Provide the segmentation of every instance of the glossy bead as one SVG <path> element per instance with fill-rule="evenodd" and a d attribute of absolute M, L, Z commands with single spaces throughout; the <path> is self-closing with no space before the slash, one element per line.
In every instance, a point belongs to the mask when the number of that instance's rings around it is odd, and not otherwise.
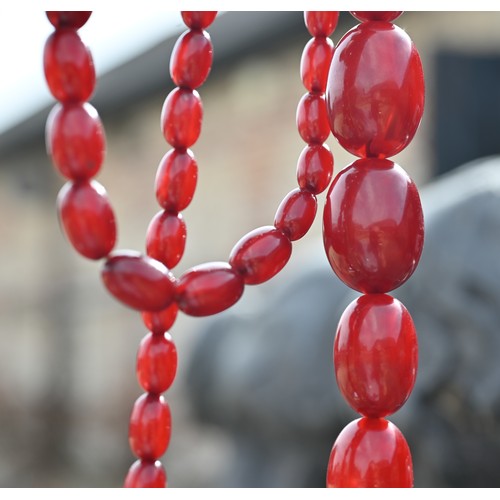
<path fill-rule="evenodd" d="M 315 37 L 326 37 L 331 35 L 334 31 L 338 23 L 339 13 L 338 11 L 304 11 L 304 18 L 305 24 L 310 34 Z"/>
<path fill-rule="evenodd" d="M 56 31 L 49 36 L 45 44 L 43 61 L 46 80 L 50 91 L 55 98 L 62 102 L 81 102 L 89 100 L 94 90 L 96 78 L 94 66 L 91 53 L 75 31 L 70 29 L 62 29 Z"/>
<path fill-rule="evenodd" d="M 57 198 L 57 204 L 59 219 L 66 236 L 77 252 L 87 258 L 96 260 L 107 256 L 114 247 L 116 240 L 116 226 L 114 213 L 105 190 L 96 180 L 72 183 L 68 182 L 62 187 Z"/>
<path fill-rule="evenodd" d="M 350 287 L 363 293 L 386 293 L 400 286 L 409 278 L 416 268 L 421 255 L 424 239 L 424 225 L 422 208 L 417 187 L 404 170 L 398 165 L 388 160 L 372 159 L 363 159 L 354 162 L 339 173 L 332 183 L 328 192 L 323 217 L 323 235 L 325 251 L 331 266 L 340 279 Z"/>
<path fill-rule="evenodd" d="M 133 463 L 129 470 L 125 479 L 124 486 L 126 488 L 163 488 L 167 487 L 167 478 L 165 470 L 160 461 L 139 460 Z"/>
<path fill-rule="evenodd" d="M 181 15 L 184 22 L 189 28 L 194 29 L 204 29 L 208 27 L 215 19 L 217 15 L 217 11 L 181 11 Z"/>
<path fill-rule="evenodd" d="M 306 93 L 299 102 L 297 109 L 296 117 L 297 127 L 300 135 L 305 142 L 309 144 L 318 143 L 320 144 L 326 141 L 330 133 L 328 118 L 325 99 L 323 95 L 317 94 Z"/>
<path fill-rule="evenodd" d="M 213 58 L 213 49 L 209 34 L 201 30 L 188 30 L 181 35 L 177 40 L 172 51 L 170 62 L 170 72 L 172 79 L 177 86 L 191 89 L 195 89 L 202 85 L 207 78 L 211 69 Z"/>
<path fill-rule="evenodd" d="M 283 232 L 271 226 L 265 226 L 256 229 L 250 232 L 240 239 L 233 248 L 230 253 L 229 262 L 236 271 L 243 276 L 246 285 L 251 285 L 259 284 L 267 281 L 277 274 L 286 264 L 291 256 L 292 246 L 290 241 Z"/>
<path fill-rule="evenodd" d="M 242 295 L 244 290 L 244 280 L 227 263 L 219 262 L 214 262 L 196 266 L 188 270 L 180 276 L 177 285 L 176 298 L 179 308 L 185 313 L 192 316 L 206 316 L 216 314 L 227 309 L 236 303 Z"/>
<path fill-rule="evenodd" d="M 418 348 L 416 331 L 410 314 L 401 302 L 391 296 L 383 294 L 367 294 L 355 299 L 346 309 L 340 319 L 334 343 L 334 361 L 336 378 L 340 390 L 346 400 L 357 413 L 370 417 L 383 417 L 395 413 L 407 400 L 415 384 L 418 361 Z"/>
<path fill-rule="evenodd" d="M 362 22 L 371 21 L 379 21 L 392 22 L 398 18 L 404 11 L 350 11 L 351 14 L 357 19 Z"/>
<path fill-rule="evenodd" d="M 47 150 L 59 172 L 68 179 L 75 180 L 84 180 L 95 176 L 100 169 L 104 159 L 106 143 L 102 124 L 95 108 L 87 103 L 77 103 L 64 105 L 56 104 L 49 115 L 46 128 L 46 136 Z"/>
<path fill-rule="evenodd" d="M 300 62 L 300 73 L 303 84 L 309 92 L 325 92 L 328 78 L 329 68 L 333 54 L 334 46 L 330 38 L 313 38 L 305 45 Z"/>
<path fill-rule="evenodd" d="M 411 141 L 421 120 L 424 107 L 424 80 L 420 57 L 410 38 L 405 31 L 389 22 L 363 22 L 349 31 L 341 40 L 336 47 L 330 68 L 326 94 L 329 120 L 332 132 L 344 149 L 359 157 L 390 157 L 402 151 Z"/>
<path fill-rule="evenodd" d="M 189 148 L 196 142 L 199 137 L 201 130 L 203 112 L 201 100 L 197 91 L 188 89 L 176 88 L 167 95 L 161 113 L 161 125 L 163 134 L 167 142 L 174 148 Z"/>
<path fill-rule="evenodd" d="M 70 28 L 75 30 L 80 28 L 87 22 L 91 15 L 93 11 L 46 11 L 47 18 L 54 27 L 58 29 L 65 28 Z"/>
<path fill-rule="evenodd" d="M 160 211 L 152 219 L 147 230 L 146 241 L 146 253 L 151 257 L 163 263 L 167 268 L 172 269 L 178 264 L 182 257 L 184 252 L 186 240 L 186 226 L 183 218 L 181 214 L 173 214 L 166 211 Z"/>
<path fill-rule="evenodd" d="M 292 241 L 298 240 L 304 236 L 310 228 L 314 220 L 317 209 L 317 201 L 315 196 L 311 193 L 307 191 L 303 191 L 297 188 L 289 193 L 283 200 L 279 206 L 274 219 L 274 226 L 281 231 Z"/>
<path fill-rule="evenodd" d="M 146 460 L 155 460 L 164 454 L 168 446 L 171 435 L 171 414 L 169 406 L 162 395 L 156 394 L 143 394 L 136 401 L 133 407 L 130 419 L 129 430 L 129 442 L 132 452 L 139 458 Z"/>
<path fill-rule="evenodd" d="M 175 278 L 163 264 L 151 258 L 134 251 L 118 251 L 109 256 L 102 269 L 101 277 L 108 291 L 117 299 L 129 307 L 142 311 L 160 311 L 164 309 L 174 300 Z"/>
<path fill-rule="evenodd" d="M 390 422 L 384 419 L 373 419 L 364 417 L 356 420 L 347 425 L 339 435 L 331 451 L 327 472 L 327 488 L 413 488 L 413 468 L 410 450 L 404 437 L 398 428 Z"/>
<path fill-rule="evenodd" d="M 155 188 L 157 201 L 161 207 L 174 213 L 180 212 L 189 206 L 193 198 L 197 183 L 198 169 L 197 164 L 191 151 L 171 150 L 162 158 L 158 168 L 155 181 Z"/>
<path fill-rule="evenodd" d="M 314 194 L 319 194 L 328 188 L 333 175 L 334 161 L 333 155 L 329 148 L 326 144 L 314 144 L 306 146 L 302 151 L 297 162 L 297 182 L 301 189 L 306 190 Z"/>
<path fill-rule="evenodd" d="M 162 393 L 169 389 L 175 378 L 177 367 L 177 351 L 171 336 L 167 333 L 159 335 L 158 334 L 148 333 L 142 340 L 138 350 L 136 368 L 136 372 L 139 383 L 146 392 L 153 393 Z"/>
<path fill-rule="evenodd" d="M 172 302 L 168 307 L 158 312 L 144 311 L 141 313 L 143 322 L 148 330 L 155 334 L 163 334 L 169 330 L 175 322 L 178 312 L 178 307 L 176 302 Z"/>

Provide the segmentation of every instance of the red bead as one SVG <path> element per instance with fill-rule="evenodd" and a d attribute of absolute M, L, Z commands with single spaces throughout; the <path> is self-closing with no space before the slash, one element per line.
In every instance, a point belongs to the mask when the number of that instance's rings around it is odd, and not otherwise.
<path fill-rule="evenodd" d="M 334 31 L 338 23 L 339 13 L 338 11 L 304 11 L 304 20 L 307 28 L 310 34 L 315 37 L 326 37 L 331 35 Z"/>
<path fill-rule="evenodd" d="M 172 269 L 178 264 L 182 257 L 184 252 L 186 240 L 186 226 L 181 213 L 173 214 L 166 211 L 160 211 L 154 216 L 149 225 L 146 237 L 146 253 L 151 257 L 163 263 L 167 268 Z"/>
<path fill-rule="evenodd" d="M 359 157 L 390 157 L 402 151 L 411 141 L 420 123 L 424 107 L 424 80 L 420 57 L 409 36 L 400 28 L 390 23 L 378 22 L 364 22 L 349 31 L 341 40 L 335 50 L 330 69 L 326 95 L 329 118 L 332 132 L 344 149 Z"/>
<path fill-rule="evenodd" d="M 169 406 L 162 395 L 156 394 L 143 394 L 136 401 L 133 407 L 130 419 L 129 430 L 129 442 L 132 452 L 139 458 L 146 460 L 155 460 L 164 454 L 168 446 L 171 435 L 171 414 Z"/>
<path fill-rule="evenodd" d="M 306 45 L 303 51 L 300 64 L 300 73 L 303 84 L 309 92 L 319 92 L 324 93 L 326 89 L 329 68 L 333 54 L 334 46 L 330 38 L 312 38 Z"/>
<path fill-rule="evenodd" d="M 126 488 L 163 488 L 167 487 L 167 478 L 166 473 L 160 461 L 149 461 L 140 459 L 133 463 L 129 470 L 125 479 L 124 486 Z"/>
<path fill-rule="evenodd" d="M 153 393 L 162 393 L 169 389 L 175 378 L 177 367 L 177 351 L 171 337 L 168 333 L 160 334 L 156 334 L 148 333 L 142 340 L 140 344 L 137 356 L 136 372 L 139 383 L 146 392 Z"/>
<path fill-rule="evenodd" d="M 386 293 L 402 285 L 411 275 L 417 266 L 422 251 L 424 239 L 424 225 L 422 208 L 417 187 L 403 169 L 398 165 L 388 160 L 372 159 L 363 159 L 354 162 L 339 173 L 334 180 L 328 192 L 323 217 L 323 235 L 325 251 L 331 266 L 340 279 L 350 287 L 364 293 Z"/>
<path fill-rule="evenodd" d="M 410 450 L 404 437 L 398 428 L 390 422 L 384 419 L 360 418 L 347 425 L 339 435 L 332 449 L 327 470 L 327 488 L 413 488 L 413 468 Z"/>
<path fill-rule="evenodd" d="M 411 316 L 403 304 L 393 297 L 383 294 L 363 295 L 355 300 L 347 307 L 340 320 L 335 339 L 334 350 L 335 373 L 339 388 L 345 399 L 356 412 L 369 417 L 383 417 L 395 413 L 407 400 L 415 384 L 418 362 L 418 348 L 416 332 Z"/>
<path fill-rule="evenodd" d="M 290 241 L 283 232 L 271 226 L 265 226 L 256 229 L 250 232 L 240 239 L 233 248 L 230 253 L 229 262 L 234 269 L 244 277 L 245 284 L 252 285 L 259 284 L 267 281 L 277 274 L 286 264 L 291 256 L 292 246 Z"/>
<path fill-rule="evenodd" d="M 317 201 L 315 196 L 311 193 L 307 191 L 303 191 L 297 188 L 289 193 L 283 200 L 279 206 L 275 216 L 274 223 L 275 227 L 280 230 L 292 241 L 298 240 L 304 236 L 310 228 L 314 220 L 317 209 Z"/>
<path fill-rule="evenodd" d="M 70 28 L 75 30 L 81 28 L 87 22 L 91 15 L 93 11 L 46 11 L 47 18 L 50 22 L 56 29 L 65 28 Z"/>
<path fill-rule="evenodd" d="M 213 49 L 209 34 L 207 32 L 199 30 L 188 30 L 181 35 L 177 40 L 173 49 L 170 61 L 170 72 L 172 79 L 177 86 L 191 89 L 195 89 L 202 85 L 207 78 L 211 69 L 213 58 Z"/>
<path fill-rule="evenodd" d="M 391 22 L 398 18 L 404 11 L 351 11 L 350 13 L 357 19 L 362 22 L 371 21 L 380 21 Z"/>
<path fill-rule="evenodd" d="M 324 191 L 329 186 L 333 173 L 334 163 L 334 159 L 329 147 L 325 144 L 318 145 L 314 144 L 305 146 L 300 155 L 297 164 L 297 181 L 301 189 L 306 190 L 314 194 L 318 194 Z"/>
<path fill-rule="evenodd" d="M 105 136 L 102 124 L 95 108 L 87 103 L 65 104 L 64 107 L 57 103 L 52 110 L 47 120 L 46 133 L 46 139 L 48 152 L 51 156 L 54 164 L 62 175 L 71 180 L 84 180 L 95 176 L 99 171 L 104 159 L 105 151 Z"/>
<path fill-rule="evenodd" d="M 196 266 L 188 270 L 180 276 L 177 286 L 176 298 L 179 308 L 185 313 L 192 316 L 206 316 L 216 314 L 227 309 L 236 303 L 242 295 L 244 290 L 244 282 L 241 276 L 234 271 L 227 263 L 219 262 L 214 262 Z"/>
<path fill-rule="evenodd" d="M 175 322 L 178 312 L 178 307 L 176 302 L 172 302 L 168 307 L 158 312 L 144 311 L 142 313 L 142 318 L 144 324 L 148 330 L 155 334 L 161 334 L 167 332 Z"/>
<path fill-rule="evenodd" d="M 70 29 L 62 29 L 56 31 L 47 39 L 44 50 L 44 71 L 49 90 L 56 99 L 63 102 L 81 102 L 89 100 L 94 90 L 96 78 L 94 65 L 91 54 L 76 32 Z"/>
<path fill-rule="evenodd" d="M 193 198 L 195 191 L 197 182 L 198 170 L 197 164 L 191 151 L 171 150 L 162 158 L 158 168 L 155 181 L 156 198 L 161 207 L 174 213 L 180 212 L 189 206 Z"/>
<path fill-rule="evenodd" d="M 77 252 L 87 258 L 96 260 L 107 256 L 114 247 L 116 240 L 116 226 L 114 213 L 104 188 L 101 184 L 94 180 L 73 183 L 69 182 L 62 187 L 57 198 L 57 206 L 60 221 L 66 236 Z"/>
<path fill-rule="evenodd" d="M 217 15 L 217 11 L 181 11 L 181 15 L 184 22 L 189 28 L 194 29 L 204 29 L 208 27 L 215 19 Z"/>
<path fill-rule="evenodd" d="M 175 148 L 188 148 L 194 144 L 199 137 L 201 130 L 203 111 L 200 96 L 196 90 L 185 89 L 181 88 L 175 88 L 168 95 L 164 103 L 161 114 L 161 123 L 163 135 L 168 143 Z"/>
<path fill-rule="evenodd" d="M 175 278 L 163 264 L 151 258 L 132 251 L 120 251 L 113 254 L 107 259 L 101 273 L 102 279 L 107 289 L 114 297 L 130 307 L 142 311 L 160 311 L 164 309 L 173 301 L 175 288 Z"/>
<path fill-rule="evenodd" d="M 330 133 L 326 104 L 324 96 L 319 94 L 306 93 L 299 102 L 297 109 L 296 117 L 297 127 L 300 135 L 305 142 L 309 144 L 318 143 L 320 144 L 326 141 Z"/>

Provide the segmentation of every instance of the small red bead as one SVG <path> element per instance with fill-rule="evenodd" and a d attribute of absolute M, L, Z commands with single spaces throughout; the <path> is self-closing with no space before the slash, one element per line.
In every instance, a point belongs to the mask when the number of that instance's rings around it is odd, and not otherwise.
<path fill-rule="evenodd" d="M 60 29 L 50 35 L 45 44 L 43 61 L 46 80 L 50 91 L 55 98 L 62 102 L 81 102 L 89 100 L 94 90 L 96 79 L 95 70 L 91 54 L 76 32 L 70 29 Z"/>
<path fill-rule="evenodd" d="M 96 260 L 107 256 L 114 247 L 116 240 L 116 226 L 114 213 L 104 188 L 101 184 L 94 180 L 73 183 L 68 181 L 61 189 L 57 198 L 57 205 L 60 222 L 69 241 L 78 252 L 85 257 Z"/>
<path fill-rule="evenodd" d="M 206 316 L 216 314 L 227 309 L 236 303 L 242 295 L 244 290 L 244 280 L 227 263 L 219 262 L 214 262 L 196 266 L 188 270 L 180 276 L 177 285 L 176 298 L 179 308 L 185 313 L 192 316 Z"/>
<path fill-rule="evenodd" d="M 140 459 L 133 463 L 129 470 L 125 479 L 124 486 L 126 488 L 163 488 L 167 487 L 167 478 L 165 470 L 160 461 L 149 461 Z"/>
<path fill-rule="evenodd" d="M 304 20 L 307 28 L 310 34 L 315 37 L 326 37 L 331 35 L 334 31 L 338 23 L 339 13 L 338 11 L 304 11 Z"/>
<path fill-rule="evenodd" d="M 108 291 L 117 299 L 129 307 L 142 311 L 160 311 L 164 309 L 173 301 L 175 288 L 175 278 L 163 264 L 151 258 L 134 251 L 118 251 L 109 256 L 102 269 L 101 277 Z"/>
<path fill-rule="evenodd" d="M 194 29 L 204 29 L 211 25 L 215 19 L 217 15 L 217 11 L 181 11 L 181 15 L 184 22 L 189 28 Z"/>
<path fill-rule="evenodd" d="M 161 334 L 167 332 L 175 322 L 178 312 L 178 307 L 176 302 L 172 302 L 168 307 L 158 312 L 144 311 L 142 313 L 143 322 L 147 329 L 155 334 Z"/>
<path fill-rule="evenodd" d="M 265 226 L 256 229 L 250 232 L 240 239 L 233 248 L 230 253 L 229 262 L 234 269 L 244 277 L 245 284 L 250 285 L 260 284 L 267 281 L 277 274 L 286 264 L 291 256 L 292 246 L 290 241 L 283 232 L 271 226 Z"/>
<path fill-rule="evenodd" d="M 161 114 L 161 125 L 163 134 L 167 142 L 174 148 L 189 148 L 198 140 L 201 130 L 203 111 L 201 100 L 197 91 L 183 88 L 175 88 L 167 96 L 164 103 Z"/>
<path fill-rule="evenodd" d="M 330 38 L 313 38 L 305 45 L 300 62 L 300 73 L 303 84 L 309 92 L 319 92 L 324 93 L 326 89 L 327 81 L 331 60 L 333 56 L 334 46 Z"/>
<path fill-rule="evenodd" d="M 327 488 L 413 488 L 413 468 L 410 450 L 404 437 L 398 428 L 390 422 L 384 419 L 373 419 L 365 417 L 354 421 L 347 425 L 339 435 L 332 449 L 327 470 Z"/>
<path fill-rule="evenodd" d="M 404 11 L 351 11 L 350 13 L 357 19 L 362 22 L 371 21 L 377 21 L 392 22 L 400 16 Z"/>
<path fill-rule="evenodd" d="M 139 458 L 146 460 L 155 460 L 163 455 L 168 447 L 171 435 L 171 414 L 169 406 L 162 395 L 156 394 L 143 394 L 136 401 L 133 407 L 130 419 L 129 430 L 129 442 L 132 452 Z"/>
<path fill-rule="evenodd" d="M 274 223 L 275 227 L 280 230 L 292 241 L 298 240 L 304 236 L 310 228 L 314 220 L 317 209 L 317 201 L 315 195 L 307 191 L 303 191 L 297 188 L 289 193 L 283 200 L 279 206 L 275 216 Z"/>
<path fill-rule="evenodd" d="M 75 30 L 81 28 L 87 22 L 91 15 L 93 11 L 46 11 L 47 18 L 50 22 L 56 29 L 65 28 L 70 28 Z"/>
<path fill-rule="evenodd" d="M 297 181 L 301 189 L 306 190 L 314 194 L 318 194 L 324 191 L 329 185 L 333 175 L 334 161 L 333 155 L 329 148 L 326 144 L 314 145 L 307 145 L 300 154 L 297 165 Z"/>
<path fill-rule="evenodd" d="M 327 112 L 326 103 L 324 96 L 320 94 L 316 94 L 306 93 L 299 102 L 297 109 L 296 117 L 297 127 L 300 135 L 305 142 L 309 144 L 320 144 L 326 141 L 330 133 L 330 129 Z"/>

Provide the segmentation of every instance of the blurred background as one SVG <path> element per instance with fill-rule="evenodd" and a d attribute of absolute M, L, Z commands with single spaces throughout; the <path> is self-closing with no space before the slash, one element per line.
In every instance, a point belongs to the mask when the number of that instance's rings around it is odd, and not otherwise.
<path fill-rule="evenodd" d="M 426 112 L 416 137 L 394 160 L 408 171 L 421 190 L 428 231 L 421 268 L 398 293 L 414 317 L 421 341 L 420 375 L 413 395 L 393 419 L 406 437 L 414 454 L 416 487 L 500 486 L 500 386 L 498 333 L 500 297 L 497 258 L 500 243 L 499 163 L 500 147 L 500 12 L 418 12 L 406 12 L 395 22 L 411 36 L 423 60 L 426 82 Z M 0 487 L 120 487 L 133 458 L 128 446 L 128 415 L 141 390 L 135 378 L 135 355 L 145 331 L 139 315 L 114 300 L 100 284 L 100 263 L 85 261 L 66 243 L 58 225 L 54 201 L 64 181 L 54 170 L 44 147 L 44 123 L 54 102 L 44 87 L 42 63 L 43 39 L 53 31 L 42 10 L 29 12 L 40 36 L 23 42 L 32 60 L 10 57 L 5 73 L 18 78 L 3 95 L 2 108 L 19 101 L 18 113 L 2 116 L 0 142 Z M 320 222 L 325 193 L 318 196 L 318 215 L 309 235 L 295 243 L 292 257 L 283 272 L 261 287 L 248 287 L 236 307 L 214 318 L 191 318 L 180 315 L 171 332 L 178 348 L 179 366 L 176 382 L 166 395 L 173 413 L 173 438 L 163 461 L 172 487 L 258 486 L 323 487 L 329 451 L 339 431 L 355 416 L 336 391 L 331 355 L 336 324 L 344 308 L 356 295 L 337 281 L 323 253 Z M 226 260 L 237 239 L 256 227 L 271 224 L 281 199 L 296 186 L 296 161 L 304 145 L 294 125 L 297 103 L 304 93 L 299 70 L 301 51 L 309 39 L 301 11 L 221 13 L 210 28 L 215 58 L 209 80 L 199 89 L 204 108 L 203 133 L 193 148 L 199 167 L 198 189 L 191 205 L 183 213 L 188 229 L 186 253 L 175 274 L 202 262 Z M 159 161 L 168 150 L 159 126 L 162 102 L 173 87 L 168 70 L 171 48 L 184 28 L 179 13 L 164 12 L 143 20 L 136 18 L 116 40 L 99 38 L 116 20 L 113 12 L 96 10 L 80 34 L 95 55 L 99 79 L 92 102 L 101 116 L 107 135 L 107 160 L 97 179 L 106 187 L 116 212 L 119 234 L 117 247 L 144 250 L 145 229 L 158 209 L 152 186 Z M 336 172 L 355 160 L 330 137 Z M 335 43 L 358 21 L 343 11 L 332 39 Z M 148 40 L 131 44 L 140 33 L 149 33 Z M 461 166 L 484 157 L 485 161 Z M 23 74 L 27 66 L 36 73 Z"/>

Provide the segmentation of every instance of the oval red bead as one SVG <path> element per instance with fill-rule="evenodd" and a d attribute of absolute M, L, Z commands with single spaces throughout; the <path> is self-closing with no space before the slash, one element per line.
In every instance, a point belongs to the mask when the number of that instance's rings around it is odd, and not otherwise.
<path fill-rule="evenodd" d="M 303 84 L 309 92 L 325 92 L 328 78 L 329 68 L 333 54 L 334 46 L 330 38 L 313 38 L 305 45 L 300 62 L 300 73 Z"/>
<path fill-rule="evenodd" d="M 129 428 L 129 442 L 132 452 L 139 458 L 147 460 L 155 460 L 164 454 L 168 446 L 171 435 L 171 414 L 169 406 L 162 395 L 156 394 L 143 394 L 135 402 L 131 414 Z"/>
<path fill-rule="evenodd" d="M 327 488 L 413 488 L 413 468 L 410 450 L 406 441 L 400 430 L 392 423 L 384 419 L 374 419 L 365 417 L 356 420 L 347 425 L 339 435 L 331 451 L 327 472 Z"/>
<path fill-rule="evenodd" d="M 290 241 L 283 232 L 271 226 L 263 226 L 250 232 L 239 240 L 230 252 L 229 262 L 236 271 L 244 277 L 245 284 L 252 285 L 259 284 L 269 280 L 279 272 L 286 264 L 291 256 L 292 246 Z"/>
<path fill-rule="evenodd" d="M 339 13 L 338 11 L 304 11 L 304 18 L 305 24 L 310 34 L 315 37 L 326 37 L 331 35 L 334 31 L 338 23 Z"/>
<path fill-rule="evenodd" d="M 386 293 L 400 286 L 411 276 L 418 264 L 424 243 L 424 225 L 422 208 L 417 187 L 404 170 L 398 165 L 388 160 L 374 159 L 362 159 L 354 162 L 339 173 L 334 180 L 328 192 L 323 217 L 323 237 L 325 250 L 331 266 L 339 278 L 350 287 L 364 293 Z"/>
<path fill-rule="evenodd" d="M 114 247 L 116 240 L 116 229 L 115 216 L 104 187 L 96 181 L 68 182 L 61 188 L 57 198 L 57 204 L 59 219 L 66 236 L 77 252 L 87 258 L 96 260 L 107 256 Z"/>
<path fill-rule="evenodd" d="M 334 343 L 334 361 L 336 378 L 341 393 L 354 410 L 364 416 L 373 417 L 383 417 L 395 413 L 407 400 L 415 384 L 418 362 L 418 347 L 416 331 L 410 314 L 401 302 L 391 296 L 383 294 L 367 294 L 355 299 L 346 309 L 340 319 Z"/>
<path fill-rule="evenodd" d="M 194 29 L 204 29 L 208 27 L 215 19 L 217 15 L 217 11 L 181 11 L 181 15 L 184 22 L 189 28 Z"/>
<path fill-rule="evenodd" d="M 311 193 L 307 191 L 303 191 L 297 188 L 289 193 L 283 200 L 279 206 L 275 216 L 274 223 L 275 227 L 280 230 L 292 241 L 298 240 L 304 236 L 310 228 L 314 220 L 317 209 L 317 201 L 315 196 Z"/>
<path fill-rule="evenodd" d="M 155 334 L 161 334 L 167 332 L 175 322 L 178 312 L 178 307 L 176 302 L 173 302 L 164 309 L 156 312 L 150 311 L 144 311 L 141 313 L 144 324 L 148 330 Z"/>
<path fill-rule="evenodd" d="M 334 161 L 333 155 L 329 148 L 326 144 L 314 144 L 305 146 L 300 155 L 297 164 L 297 181 L 301 189 L 306 190 L 314 194 L 319 194 L 328 188 L 333 175 Z"/>
<path fill-rule="evenodd" d="M 163 264 L 151 258 L 134 251 L 118 251 L 109 256 L 104 265 L 101 274 L 102 279 L 109 292 L 117 299 L 129 307 L 142 311 L 160 311 L 164 309 L 173 301 L 175 288 L 175 278 Z"/>
<path fill-rule="evenodd" d="M 320 94 L 316 94 L 306 93 L 300 100 L 297 108 L 296 119 L 297 127 L 300 135 L 305 142 L 309 144 L 318 143 L 320 144 L 326 141 L 330 133 L 326 104 L 324 96 Z"/>
<path fill-rule="evenodd" d="M 420 57 L 413 43 L 405 31 L 390 23 L 374 21 L 361 23 L 344 35 L 336 47 L 330 68 L 326 94 L 329 120 L 332 132 L 344 149 L 357 156 L 385 158 L 399 153 L 410 143 L 420 123 L 424 107 L 424 80 Z"/>
<path fill-rule="evenodd" d="M 364 22 L 369 21 L 380 21 L 391 22 L 398 18 L 404 11 L 349 11 L 353 16 L 360 21 Z"/>
<path fill-rule="evenodd" d="M 124 486 L 126 488 L 163 488 L 167 487 L 167 475 L 160 461 L 150 461 L 140 459 L 133 463 L 129 470 L 125 479 Z"/>
<path fill-rule="evenodd" d="M 180 276 L 177 285 L 176 298 L 179 308 L 185 313 L 192 316 L 206 316 L 216 314 L 227 309 L 236 303 L 242 295 L 244 290 L 244 280 L 227 263 L 219 262 L 214 262 L 196 266 L 188 270 Z"/>
<path fill-rule="evenodd" d="M 56 29 L 65 28 L 78 29 L 82 27 L 87 22 L 91 15 L 93 11 L 46 11 L 47 18 L 50 22 Z"/>

